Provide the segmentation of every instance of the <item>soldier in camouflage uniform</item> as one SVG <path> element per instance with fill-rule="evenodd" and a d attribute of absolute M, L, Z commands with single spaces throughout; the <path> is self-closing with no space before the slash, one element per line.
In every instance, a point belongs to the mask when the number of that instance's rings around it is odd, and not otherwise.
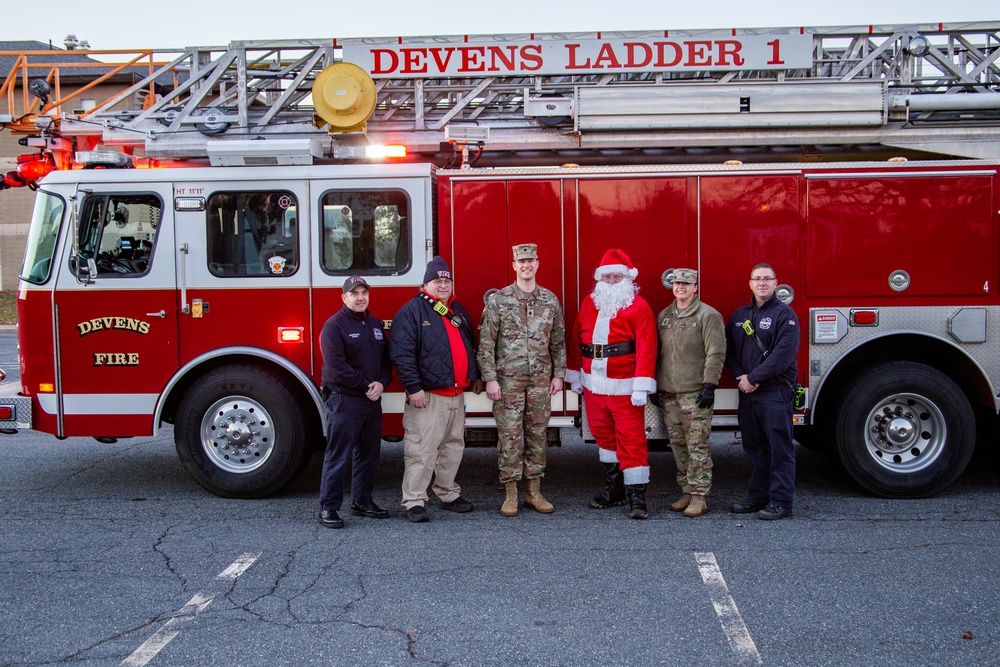
<path fill-rule="evenodd" d="M 672 290 L 676 299 L 656 317 L 660 349 L 657 362 L 657 387 L 677 469 L 677 480 L 682 492 L 681 498 L 669 506 L 672 511 L 682 511 L 686 517 L 697 517 L 709 511 L 705 500 L 711 486 L 712 461 L 709 446 L 715 392 L 723 368 L 726 348 L 725 327 L 720 312 L 701 302 L 698 296 L 698 272 L 691 269 L 675 269 Z"/>
<path fill-rule="evenodd" d="M 554 293 L 536 284 L 535 277 L 538 265 L 536 244 L 522 244 L 513 247 L 513 267 L 517 276 L 516 282 L 496 292 L 489 298 L 481 321 L 478 362 L 488 397 L 494 401 L 493 410 L 498 429 L 500 481 L 505 484 L 506 494 L 501 510 L 502 516 L 515 516 L 518 511 L 518 482 L 523 476 L 529 481 L 524 505 L 544 514 L 555 509 L 540 493 L 540 480 L 544 473 L 546 453 L 546 432 L 551 412 L 550 396 L 561 390 L 566 367 L 565 328 L 562 309 Z"/>

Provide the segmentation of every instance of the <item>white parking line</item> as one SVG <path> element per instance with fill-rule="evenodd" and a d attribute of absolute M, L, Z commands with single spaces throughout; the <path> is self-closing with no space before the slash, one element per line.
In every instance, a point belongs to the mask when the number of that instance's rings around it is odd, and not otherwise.
<path fill-rule="evenodd" d="M 234 580 L 252 566 L 261 553 L 254 554 L 246 553 L 241 556 L 225 570 L 217 576 L 218 579 L 229 580 Z"/>
<path fill-rule="evenodd" d="M 200 591 L 180 609 L 158 630 L 145 642 L 120 664 L 125 667 L 142 667 L 149 663 L 170 641 L 180 633 L 179 626 L 191 620 L 211 604 L 218 592 L 206 593 Z M 261 554 L 245 553 L 216 577 L 217 580 L 228 581 L 233 581 L 253 565 Z"/>
<path fill-rule="evenodd" d="M 135 651 L 120 664 L 129 667 L 141 667 L 145 665 L 161 651 L 180 631 L 174 630 L 170 630 L 178 619 L 172 618 L 159 630 L 155 633 Z"/>
<path fill-rule="evenodd" d="M 710 597 L 730 646 L 744 664 L 749 663 L 762 665 L 763 661 L 731 595 L 712 552 L 695 552 L 695 557 L 703 580 L 708 588 Z"/>

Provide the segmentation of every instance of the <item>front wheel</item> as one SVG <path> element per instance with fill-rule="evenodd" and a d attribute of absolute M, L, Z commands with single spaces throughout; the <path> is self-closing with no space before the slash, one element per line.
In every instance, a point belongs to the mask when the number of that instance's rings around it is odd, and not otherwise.
<path fill-rule="evenodd" d="M 210 371 L 196 381 L 180 402 L 175 425 L 175 445 L 181 461 L 198 483 L 213 494 L 234 498 L 259 498 L 273 494 L 291 482 L 304 468 L 311 454 L 309 424 L 314 423 L 308 416 L 306 404 L 312 404 L 303 394 L 274 373 L 251 365 L 232 365 Z"/>
<path fill-rule="evenodd" d="M 861 486 L 873 494 L 889 498 L 920 498 L 935 494 L 952 484 L 966 468 L 974 449 L 976 433 L 974 414 L 967 398 L 955 382 L 936 369 L 912 362 L 888 362 L 874 366 L 854 379 L 846 388 L 837 413 L 836 442 L 838 456 L 848 474 Z"/>

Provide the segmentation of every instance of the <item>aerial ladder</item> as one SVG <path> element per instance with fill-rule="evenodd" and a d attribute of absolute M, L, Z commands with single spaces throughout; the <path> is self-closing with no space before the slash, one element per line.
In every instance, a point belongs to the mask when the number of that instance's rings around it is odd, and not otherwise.
<path fill-rule="evenodd" d="M 252 41 L 237 41 L 225 46 L 134 52 L 72 51 L 81 56 L 112 54 L 121 62 L 105 65 L 108 71 L 141 70 L 143 77 L 86 110 L 72 109 L 78 90 L 64 93 L 58 83 L 68 68 L 49 52 L 21 52 L 0 91 L 0 123 L 52 157 L 55 168 L 70 166 L 75 152 L 105 147 L 148 159 L 208 160 L 212 164 L 289 164 L 334 159 L 369 159 L 374 146 L 404 144 L 410 160 L 470 164 L 489 146 L 481 164 L 530 164 L 533 160 L 587 163 L 682 162 L 723 155 L 769 161 L 823 159 L 827 155 L 892 153 L 1000 159 L 1000 22 L 764 29 Z M 386 62 L 440 65 L 461 56 L 473 63 L 500 65 L 474 71 L 389 71 Z M 645 66 L 636 54 L 650 53 L 690 55 L 687 67 Z M 741 57 L 735 45 L 755 44 L 776 50 L 762 67 Z M 552 71 L 538 65 L 543 53 L 568 54 L 579 61 Z M 776 53 L 779 38 L 794 44 L 800 56 L 787 62 Z M 698 59 L 718 46 L 719 60 Z"/>

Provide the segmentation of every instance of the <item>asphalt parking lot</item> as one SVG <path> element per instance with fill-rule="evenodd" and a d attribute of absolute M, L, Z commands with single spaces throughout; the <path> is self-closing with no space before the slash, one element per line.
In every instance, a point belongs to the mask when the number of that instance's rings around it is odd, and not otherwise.
<path fill-rule="evenodd" d="M 716 480 L 708 515 L 690 520 L 667 510 L 673 491 L 671 453 L 653 453 L 649 521 L 628 520 L 623 508 L 589 510 L 585 501 L 600 483 L 594 447 L 577 441 L 551 451 L 545 490 L 557 512 L 502 518 L 493 450 L 469 449 L 459 479 L 477 510 L 460 516 L 432 506 L 428 524 L 407 523 L 398 506 L 403 454 L 399 445 L 385 444 L 375 497 L 395 514 L 384 521 L 348 516 L 345 530 L 324 530 L 315 519 L 320 456 L 287 492 L 268 500 L 238 501 L 215 498 L 196 486 L 176 460 L 169 432 L 158 438 L 123 440 L 113 445 L 21 433 L 1 440 L 5 463 L 0 473 L 1 535 L 0 664 L 300 665 L 309 664 L 588 665 L 592 664 L 941 665 L 995 664 L 1000 616 L 997 606 L 997 459 L 983 455 L 952 491 L 924 501 L 888 501 L 865 496 L 819 455 L 799 449 L 799 497 L 795 519 L 769 523 L 727 513 L 726 506 L 740 496 L 748 468 L 730 433 L 715 434 Z"/>
<path fill-rule="evenodd" d="M 557 508 L 551 516 L 523 510 L 516 518 L 501 518 L 494 449 L 468 449 L 459 477 L 465 496 L 478 506 L 470 515 L 444 512 L 431 503 L 428 524 L 404 521 L 399 503 L 403 464 L 401 445 L 384 443 L 375 496 L 394 516 L 383 521 L 348 516 L 345 530 L 327 530 L 316 521 L 320 455 L 288 490 L 268 500 L 242 501 L 216 498 L 198 487 L 178 463 L 169 427 L 156 437 L 125 439 L 113 444 L 28 433 L 0 437 L 0 665 L 495 665 L 994 665 L 1000 643 L 998 454 L 982 449 L 956 486 L 933 498 L 900 502 L 870 497 L 857 488 L 828 459 L 799 447 L 795 519 L 768 523 L 725 511 L 743 492 L 749 468 L 732 431 L 713 434 L 715 477 L 708 515 L 690 520 L 666 509 L 676 495 L 670 451 L 651 453 L 650 519 L 630 521 L 623 508 L 591 511 L 585 502 L 602 484 L 595 446 L 567 433 L 565 446 L 551 449 L 543 491 Z M 11 365 L 0 345 L 0 367 Z"/>

